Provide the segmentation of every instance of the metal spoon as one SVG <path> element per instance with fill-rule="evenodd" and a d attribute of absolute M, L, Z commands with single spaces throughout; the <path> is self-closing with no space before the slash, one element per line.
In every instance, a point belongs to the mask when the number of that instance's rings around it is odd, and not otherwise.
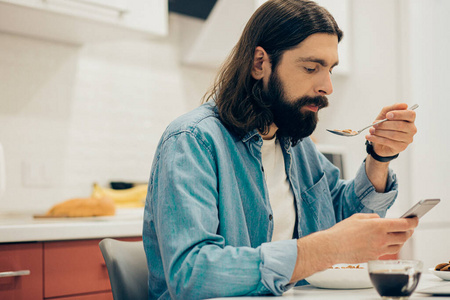
<path fill-rule="evenodd" d="M 388 119 L 384 119 L 377 122 L 367 126 L 357 131 L 354 131 L 350 129 L 342 130 L 335 130 L 325 129 L 328 131 L 332 133 L 337 135 L 350 137 L 358 135 L 363 131 L 377 124 L 384 123 L 382 122 L 388 121 Z M 408 108 L 410 110 L 415 110 L 419 105 L 417 104 L 415 104 Z"/>

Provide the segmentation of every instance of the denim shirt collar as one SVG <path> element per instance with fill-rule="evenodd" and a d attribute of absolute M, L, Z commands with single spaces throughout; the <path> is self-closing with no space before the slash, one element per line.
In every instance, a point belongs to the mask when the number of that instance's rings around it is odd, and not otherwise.
<path fill-rule="evenodd" d="M 243 143 L 245 143 L 253 140 L 255 142 L 262 145 L 262 138 L 257 129 L 255 129 L 249 132 L 241 139 Z M 281 137 L 280 140 L 280 146 L 281 144 L 283 150 L 287 153 L 290 153 L 291 144 L 289 138 L 283 137 Z"/>
<path fill-rule="evenodd" d="M 243 143 L 246 143 L 252 140 L 256 142 L 258 142 L 262 144 L 262 138 L 257 129 L 255 129 L 249 132 L 241 139 Z"/>

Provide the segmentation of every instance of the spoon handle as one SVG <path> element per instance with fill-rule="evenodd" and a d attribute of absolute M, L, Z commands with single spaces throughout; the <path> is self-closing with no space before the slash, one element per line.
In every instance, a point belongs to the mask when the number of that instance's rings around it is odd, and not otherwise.
<path fill-rule="evenodd" d="M 359 130 L 358 133 L 362 132 L 362 131 L 366 130 L 366 129 L 378 124 L 383 123 L 383 122 L 388 121 L 387 117 L 386 119 L 381 120 L 377 122 L 367 126 Z"/>
<path fill-rule="evenodd" d="M 364 128 L 359 130 L 359 132 L 361 132 L 368 128 L 378 124 L 383 123 L 383 122 L 388 121 L 387 117 L 386 119 L 381 120 L 365 127 Z M 408 107 L 408 110 L 415 110 L 419 105 L 417 104 L 412 105 L 409 109 Z"/>
<path fill-rule="evenodd" d="M 412 105 L 409 109 L 410 110 L 414 110 L 420 106 L 417 104 Z"/>

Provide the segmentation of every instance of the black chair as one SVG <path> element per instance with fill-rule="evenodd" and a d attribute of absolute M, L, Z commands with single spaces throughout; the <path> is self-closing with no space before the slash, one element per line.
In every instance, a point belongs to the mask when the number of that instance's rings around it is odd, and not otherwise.
<path fill-rule="evenodd" d="M 99 244 L 102 254 L 106 264 L 110 280 L 114 300 L 148 300 L 148 270 L 146 256 L 144 250 L 142 241 L 131 242 L 115 240 L 116 239 L 104 238 Z"/>

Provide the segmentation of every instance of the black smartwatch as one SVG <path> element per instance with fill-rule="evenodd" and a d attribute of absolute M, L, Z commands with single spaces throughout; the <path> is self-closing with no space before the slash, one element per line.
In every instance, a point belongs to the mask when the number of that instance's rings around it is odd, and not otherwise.
<path fill-rule="evenodd" d="M 392 156 L 384 157 L 383 157 L 376 154 L 373 148 L 373 146 L 370 142 L 366 140 L 365 144 L 367 153 L 371 155 L 376 161 L 383 162 L 388 162 L 398 157 L 400 155 L 398 154 Z"/>

